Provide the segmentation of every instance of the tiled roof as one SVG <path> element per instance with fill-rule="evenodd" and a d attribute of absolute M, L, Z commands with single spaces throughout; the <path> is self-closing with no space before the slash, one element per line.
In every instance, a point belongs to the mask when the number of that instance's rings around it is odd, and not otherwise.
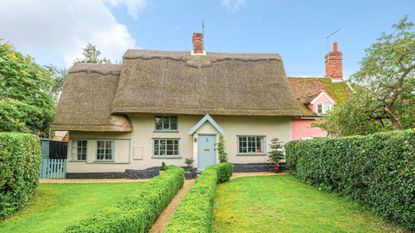
<path fill-rule="evenodd" d="M 297 100 L 303 115 L 304 116 L 316 116 L 316 114 L 308 108 L 308 105 L 313 98 L 323 91 L 324 91 L 339 104 L 343 103 L 349 95 L 349 88 L 345 82 L 337 82 L 333 83 L 329 78 L 319 77 L 305 77 L 307 78 L 299 77 L 288 77 L 288 80 L 294 95 Z"/>

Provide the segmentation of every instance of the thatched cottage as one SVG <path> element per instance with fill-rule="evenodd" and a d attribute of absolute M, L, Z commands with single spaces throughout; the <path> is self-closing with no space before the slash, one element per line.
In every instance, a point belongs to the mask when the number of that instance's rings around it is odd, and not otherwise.
<path fill-rule="evenodd" d="M 292 121 L 302 115 L 300 106 L 293 94 L 286 76 L 281 58 L 278 54 L 240 54 L 207 52 L 203 50 L 203 34 L 195 33 L 193 37 L 193 51 L 187 52 L 128 50 L 123 57 L 123 63 L 118 65 L 104 64 L 76 64 L 69 71 L 69 75 L 65 82 L 53 124 L 53 129 L 69 131 L 70 139 L 68 148 L 67 177 L 109 177 L 142 176 L 153 169 L 160 166 L 163 161 L 167 164 L 184 166 L 186 158 L 193 158 L 195 167 L 200 171 L 210 165 L 218 162 L 217 146 L 219 135 L 223 135 L 229 161 L 235 164 L 236 170 L 248 170 L 269 169 L 267 153 L 271 139 L 275 137 L 286 143 L 292 139 Z"/>

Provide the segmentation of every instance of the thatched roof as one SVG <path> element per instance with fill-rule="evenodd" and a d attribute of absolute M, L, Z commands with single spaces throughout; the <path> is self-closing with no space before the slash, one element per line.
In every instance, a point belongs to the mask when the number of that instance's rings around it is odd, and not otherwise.
<path fill-rule="evenodd" d="M 212 53 L 208 52 L 206 56 L 193 56 L 188 52 L 173 52 L 134 50 L 128 50 L 124 56 L 124 62 L 116 96 L 113 102 L 112 113 L 145 113 L 180 114 L 243 115 L 282 116 L 296 116 L 301 114 L 296 101 L 290 90 L 285 74 L 281 58 L 274 54 L 244 54 Z"/>
<path fill-rule="evenodd" d="M 132 127 L 128 119 L 121 115 L 111 115 L 111 105 L 118 83 L 121 69 L 121 65 L 99 64 L 76 64 L 69 70 L 69 74 L 65 81 L 59 103 L 57 107 L 56 114 L 52 126 L 52 130 L 87 131 L 114 131 L 127 132 L 132 131 Z"/>
<path fill-rule="evenodd" d="M 71 68 L 67 79 L 65 83 L 54 121 L 52 126 L 54 130 L 93 131 L 131 131 L 132 127 L 125 115 L 139 113 L 157 114 L 220 115 L 267 116 L 300 116 L 301 112 L 287 81 L 281 58 L 275 54 L 239 54 L 209 53 L 205 56 L 193 56 L 188 52 L 173 52 L 134 50 L 128 50 L 124 56 L 123 65 L 95 64 L 78 64 Z"/>
<path fill-rule="evenodd" d="M 299 106 L 302 112 L 302 116 L 316 116 L 318 115 L 308 108 L 308 104 L 323 91 L 324 91 L 339 104 L 343 103 L 347 98 L 350 94 L 348 86 L 345 82 L 332 82 L 329 78 L 321 77 L 287 77 L 292 90 L 297 100 Z"/>

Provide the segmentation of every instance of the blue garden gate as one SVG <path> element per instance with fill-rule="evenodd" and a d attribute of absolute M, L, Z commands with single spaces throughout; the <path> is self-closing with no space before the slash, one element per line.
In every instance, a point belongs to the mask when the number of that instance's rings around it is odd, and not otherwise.
<path fill-rule="evenodd" d="M 42 171 L 41 178 L 47 178 L 56 179 L 65 178 L 66 176 L 66 160 L 64 159 L 54 159 L 42 158 Z"/>
<path fill-rule="evenodd" d="M 48 178 L 57 179 L 66 177 L 66 163 L 67 143 L 58 141 L 52 141 L 48 139 L 41 139 L 42 151 L 41 178 Z"/>

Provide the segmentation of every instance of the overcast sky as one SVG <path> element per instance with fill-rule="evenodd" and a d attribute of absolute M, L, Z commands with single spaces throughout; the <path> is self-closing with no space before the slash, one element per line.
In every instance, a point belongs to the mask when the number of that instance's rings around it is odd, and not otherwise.
<path fill-rule="evenodd" d="M 189 51 L 191 47 L 191 37 L 193 32 L 201 31 L 201 20 L 205 21 L 205 47 L 207 51 L 254 53 L 277 53 L 282 56 L 288 76 L 324 76 L 324 56 L 333 41 L 337 41 L 344 56 L 344 72 L 346 77 L 359 69 L 359 62 L 364 54 L 364 49 L 368 47 L 384 32 L 390 32 L 391 26 L 405 15 L 409 15 L 414 22 L 415 0 L 366 0 L 331 1 L 257 0 L 177 0 L 39 0 L 35 1 L 23 0 L 0 0 L 0 37 L 13 44 L 17 49 L 25 54 L 31 54 L 39 64 L 52 64 L 62 67 L 69 67 L 76 57 L 80 57 L 83 48 L 87 42 L 93 43 L 102 51 L 104 56 L 116 61 L 120 62 L 126 49 L 131 48 Z M 337 29 L 341 30 L 327 41 L 326 36 Z"/>

